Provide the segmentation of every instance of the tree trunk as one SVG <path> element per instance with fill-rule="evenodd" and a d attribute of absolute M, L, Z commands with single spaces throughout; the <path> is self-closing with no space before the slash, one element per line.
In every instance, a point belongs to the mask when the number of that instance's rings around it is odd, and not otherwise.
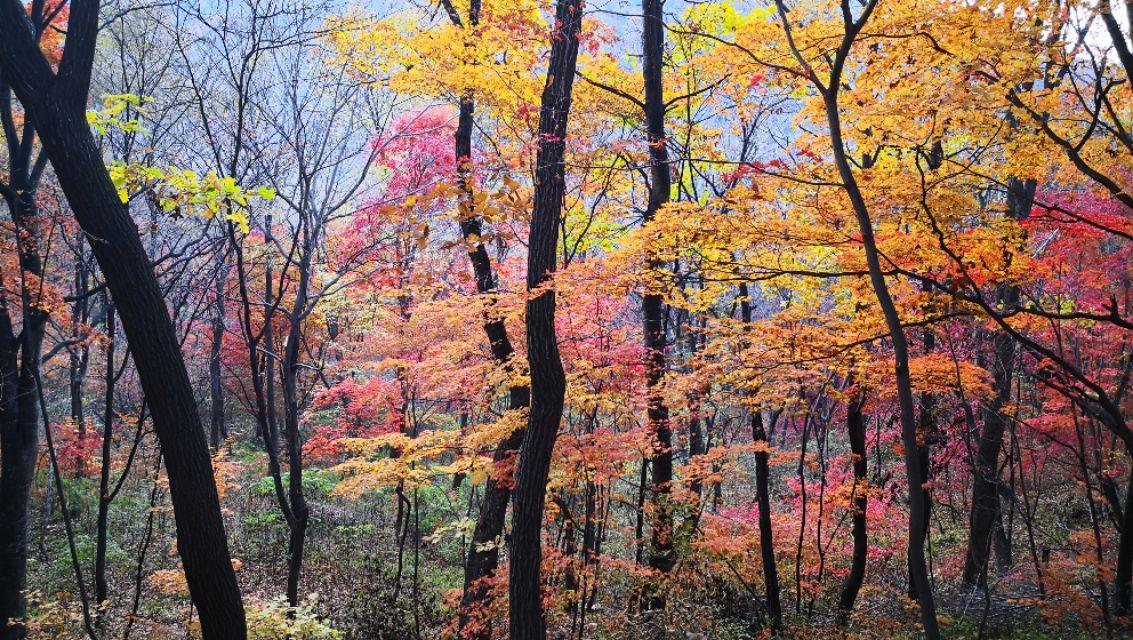
<path fill-rule="evenodd" d="M 853 547 L 851 568 L 843 584 L 838 606 L 838 624 L 846 624 L 854 607 L 857 596 L 864 581 L 868 549 L 866 508 L 868 483 L 867 476 L 867 457 L 865 427 L 863 412 L 864 399 L 859 394 L 850 399 L 847 409 L 847 429 L 853 464 L 854 481 L 852 493 L 852 529 Z"/>
<path fill-rule="evenodd" d="M 95 587 L 95 601 L 96 607 L 108 599 L 108 585 L 106 577 L 106 562 L 109 508 L 111 503 L 110 477 L 114 426 L 114 411 L 116 374 L 115 365 L 115 336 L 116 332 L 115 313 L 110 303 L 107 299 L 106 320 L 106 331 L 109 342 L 106 351 L 105 387 L 102 443 L 102 457 L 100 473 L 98 508 L 96 522 L 96 550 L 94 575 Z"/>
<path fill-rule="evenodd" d="M 302 327 L 306 314 L 314 248 L 312 234 L 307 224 L 301 224 L 303 237 L 298 268 L 299 274 L 295 297 L 288 317 L 289 325 L 282 367 L 282 387 L 284 396 L 285 430 L 289 468 L 288 499 L 292 516 L 288 523 L 290 536 L 288 549 L 289 557 L 286 593 L 290 605 L 294 607 L 299 605 L 298 590 L 304 551 L 305 537 L 310 512 L 302 486 L 303 473 L 302 444 L 299 428 L 299 400 L 298 377 L 300 365 L 300 347 L 304 339 Z"/>
<path fill-rule="evenodd" d="M 992 367 L 994 396 L 991 403 L 983 411 L 983 427 L 976 447 L 976 457 L 972 462 L 973 480 L 969 535 L 963 575 L 964 584 L 987 588 L 987 567 L 996 522 L 1000 517 L 1001 507 L 999 481 L 999 461 L 1006 421 L 1001 409 L 1010 401 L 1016 355 L 1016 340 L 1004 331 L 998 331 L 993 340 L 993 360 Z M 1022 181 L 1012 178 L 1008 184 L 1008 215 L 1015 219 L 1021 219 L 1030 213 L 1037 185 L 1034 180 Z M 1013 285 L 1000 285 L 997 298 L 1004 309 L 1013 309 L 1019 304 L 1020 289 Z"/>
<path fill-rule="evenodd" d="M 213 306 L 213 315 L 211 325 L 211 339 L 209 357 L 210 423 L 210 443 L 213 450 L 217 451 L 223 439 L 227 437 L 227 429 L 225 419 L 224 393 L 221 364 L 221 353 L 225 328 L 225 315 L 226 311 L 224 285 L 228 270 L 223 257 L 218 260 L 217 271 L 214 277 Z"/>
<path fill-rule="evenodd" d="M 43 157 L 33 159 L 35 131 L 26 117 L 20 135 L 16 130 L 11 92 L 4 75 L 0 72 L 0 113 L 8 155 L 8 180 L 4 194 L 15 231 L 20 274 L 0 273 L 0 288 L 20 291 L 19 315 L 23 327 L 15 328 L 6 297 L 0 295 L 0 640 L 24 638 L 27 630 L 21 625 L 9 624 L 10 620 L 22 618 L 26 615 L 25 589 L 28 552 L 28 513 L 38 454 L 39 415 L 37 382 L 47 315 L 39 309 L 38 293 L 26 285 L 25 274 L 37 277 L 43 276 L 43 265 L 39 254 L 36 193 Z"/>
<path fill-rule="evenodd" d="M 531 390 L 531 405 L 515 480 L 513 526 L 509 565 L 510 640 L 543 640 L 547 637 L 541 598 L 541 530 L 550 462 L 562 415 L 566 383 L 555 331 L 555 291 L 544 289 L 526 302 L 526 331 Z M 557 243 L 565 183 L 564 153 L 568 119 L 577 59 L 583 5 L 582 0 L 558 0 L 548 73 L 541 104 L 534 201 L 530 226 L 527 272 L 527 289 L 533 293 L 548 285 L 557 265 Z"/>
<path fill-rule="evenodd" d="M 870 281 L 890 334 L 895 360 L 894 366 L 910 506 L 908 537 L 909 566 L 915 588 L 925 634 L 929 640 L 937 640 L 940 636 L 931 586 L 925 558 L 925 539 L 922 528 L 928 508 L 922 490 L 926 479 L 922 462 L 918 453 L 917 427 L 912 385 L 910 375 L 907 337 L 883 273 L 873 232 L 873 223 L 867 206 L 847 157 L 842 136 L 837 94 L 839 78 L 832 78 L 831 87 L 824 92 L 825 109 L 831 138 L 833 158 L 845 191 L 852 205 L 858 225 L 866 258 Z"/>
<path fill-rule="evenodd" d="M 653 503 L 648 565 L 654 573 L 650 580 L 663 581 L 675 564 L 675 554 L 672 536 L 672 508 L 670 495 L 673 476 L 672 443 L 668 409 L 663 400 L 661 384 L 666 368 L 666 339 L 662 296 L 646 289 L 642 305 L 647 397 L 647 428 L 651 436 L 652 499 Z M 650 162 L 650 180 L 648 200 L 643 222 L 647 225 L 670 199 L 671 182 L 664 123 L 665 115 L 663 83 L 664 21 L 661 0 L 643 0 L 643 68 L 648 151 Z M 665 609 L 664 587 L 658 584 L 649 584 L 642 596 L 642 610 L 647 611 Z M 646 269 L 653 270 L 661 265 L 651 258 Z"/>
<path fill-rule="evenodd" d="M 158 282 L 135 225 L 109 177 L 88 126 L 84 113 L 86 89 L 81 70 L 70 67 L 54 76 L 26 30 L 27 20 L 20 2 L 0 3 L 0 62 L 29 118 L 36 124 L 45 151 L 78 222 L 87 237 L 118 310 L 150 408 L 166 466 L 175 517 L 178 545 L 190 593 L 199 612 L 203 636 L 208 639 L 246 638 L 244 612 L 230 557 L 207 445 L 194 396 L 174 328 Z M 98 26 L 97 2 L 73 3 L 65 55 L 89 46 L 91 57 Z"/>
<path fill-rule="evenodd" d="M 501 482 L 498 473 L 488 478 L 465 564 L 464 584 L 458 621 L 461 637 L 482 640 L 490 637 L 490 620 L 479 619 L 478 614 L 489 594 L 488 579 L 492 577 L 498 567 L 502 537 L 511 490 L 506 482 Z M 454 137 L 458 181 L 461 192 L 460 230 L 467 247 L 478 293 L 487 297 L 498 294 L 498 285 L 487 250 L 481 239 L 483 223 L 475 211 L 472 145 L 474 102 L 469 95 L 460 100 L 458 127 Z M 484 328 L 494 360 L 502 367 L 512 367 L 514 351 L 503 320 L 494 314 L 494 300 L 488 299 Z M 518 429 L 498 444 L 493 456 L 493 469 L 500 472 L 505 465 L 512 465 L 524 438 L 524 429 Z M 525 410 L 530 404 L 530 391 L 526 385 L 512 385 L 509 390 L 509 411 Z M 480 0 L 472 0 L 469 10 L 469 21 L 473 29 L 479 23 Z M 459 25 L 459 15 L 452 19 Z"/>
<path fill-rule="evenodd" d="M 772 631 L 777 633 L 782 627 L 782 609 L 772 526 L 770 498 L 769 441 L 762 412 L 758 407 L 752 407 L 750 419 L 753 443 L 757 449 L 755 454 L 756 470 L 756 500 L 758 508 L 760 539 L 760 549 L 768 611 Z M 740 283 L 740 299 L 741 318 L 746 325 L 752 321 L 752 311 L 749 288 L 746 283 Z"/>

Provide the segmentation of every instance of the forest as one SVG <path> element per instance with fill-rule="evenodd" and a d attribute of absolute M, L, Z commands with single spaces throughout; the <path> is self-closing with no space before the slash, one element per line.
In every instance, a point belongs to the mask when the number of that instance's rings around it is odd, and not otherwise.
<path fill-rule="evenodd" d="M 1133 635 L 1133 0 L 83 0 L 0 0 L 0 592 L 0 639 L 409 640 L 682 640 L 927 638 L 1115 639 Z"/>

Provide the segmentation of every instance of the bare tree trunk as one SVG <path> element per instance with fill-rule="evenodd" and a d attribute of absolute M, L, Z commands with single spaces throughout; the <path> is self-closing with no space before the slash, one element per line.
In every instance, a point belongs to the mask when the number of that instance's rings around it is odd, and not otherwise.
<path fill-rule="evenodd" d="M 213 298 L 213 312 L 211 320 L 211 337 L 209 357 L 210 423 L 210 443 L 213 450 L 218 450 L 222 440 L 227 437 L 227 427 L 225 419 L 225 404 L 221 363 L 221 351 L 224 337 L 226 309 L 224 286 L 228 271 L 225 259 L 223 255 L 218 259 L 217 272 L 214 276 Z"/>
<path fill-rule="evenodd" d="M 115 359 L 116 333 L 115 313 L 110 301 L 106 299 L 106 333 L 109 341 L 106 350 L 105 388 L 102 445 L 102 457 L 100 473 L 98 508 L 96 523 L 96 551 L 94 575 L 96 607 L 108 599 L 108 586 L 106 576 L 106 562 L 109 508 L 111 503 L 110 477 L 114 428 L 114 410 L 116 379 Z"/>

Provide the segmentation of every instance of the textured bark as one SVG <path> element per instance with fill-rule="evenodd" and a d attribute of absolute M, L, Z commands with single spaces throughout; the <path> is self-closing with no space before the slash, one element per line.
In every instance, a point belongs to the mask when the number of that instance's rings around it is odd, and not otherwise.
<path fill-rule="evenodd" d="M 21 3 L 16 0 L 0 1 L 0 67 L 36 127 L 60 184 L 101 269 L 129 341 L 143 391 L 148 399 L 167 472 L 176 523 L 178 546 L 190 593 L 200 615 L 203 636 L 208 639 L 246 638 L 243 606 L 231 563 L 207 444 L 174 327 L 153 269 L 126 206 L 120 201 L 86 122 L 84 110 L 98 28 L 98 2 L 87 0 L 72 1 L 65 52 L 55 75 L 32 38 L 33 30 Z"/>
<path fill-rule="evenodd" d="M 1001 508 L 999 481 L 999 461 L 1006 421 L 1001 409 L 1010 401 L 1016 355 L 1016 340 L 1005 332 L 999 330 L 993 338 L 993 361 L 992 366 L 994 398 L 983 411 L 983 426 L 976 448 L 976 458 L 972 461 L 973 481 L 968 544 L 963 575 L 965 584 L 987 587 L 987 567 L 996 522 L 1000 518 Z M 1008 184 L 1008 215 L 1019 220 L 1027 216 L 1033 205 L 1036 184 L 1033 180 L 1025 182 L 1012 178 Z M 1019 287 L 1007 284 L 999 286 L 998 299 L 1004 309 L 1014 309 L 1021 299 Z"/>
<path fill-rule="evenodd" d="M 530 298 L 526 304 L 526 332 L 531 391 L 531 405 L 515 480 L 513 509 L 514 513 L 509 567 L 510 635 L 511 640 L 543 640 L 547 637 L 541 598 L 541 532 L 550 462 L 562 415 L 565 390 L 565 378 L 555 330 L 555 291 L 545 290 Z M 534 292 L 547 285 L 557 266 L 557 240 L 565 188 L 565 140 L 577 59 L 583 5 L 582 0 L 558 0 L 547 79 L 542 96 L 533 206 L 528 247 L 527 289 Z"/>
<path fill-rule="evenodd" d="M 507 509 L 511 496 L 510 486 L 493 476 L 487 480 L 465 564 L 464 582 L 458 622 L 461 638 L 485 639 L 491 636 L 488 621 L 476 621 L 476 613 L 489 595 L 487 580 L 493 576 L 498 567 Z M 478 293 L 486 297 L 498 294 L 498 284 L 487 249 L 482 240 L 483 223 L 475 211 L 472 138 L 475 108 L 473 97 L 467 96 L 460 101 L 458 125 L 454 138 L 458 182 L 461 192 L 461 207 L 460 230 L 466 245 Z M 514 351 L 503 319 L 494 315 L 494 301 L 489 299 L 484 320 L 484 329 L 494 361 L 502 367 L 512 367 Z M 518 429 L 497 445 L 493 455 L 493 468 L 498 469 L 512 463 L 523 441 L 525 429 Z M 530 391 L 526 385 L 514 385 L 509 388 L 508 409 L 514 411 L 526 409 L 530 401 Z M 468 22 L 473 29 L 478 25 L 481 6 L 479 0 L 473 0 L 469 5 Z M 449 14 L 455 25 L 462 25 L 459 15 L 453 9 Z"/>
<path fill-rule="evenodd" d="M 647 428 L 651 436 L 652 501 L 650 545 L 647 560 L 656 580 L 662 581 L 675 565 L 675 553 L 672 536 L 673 517 L 670 494 L 673 476 L 672 437 L 668 409 L 662 396 L 662 380 L 666 367 L 666 341 L 662 295 L 647 290 L 643 298 L 642 308 L 647 398 Z M 650 185 L 644 223 L 648 224 L 670 199 L 671 182 L 664 123 L 663 72 L 664 32 L 662 0 L 643 0 L 643 68 L 648 151 L 650 166 Z M 642 609 L 647 611 L 665 609 L 664 588 L 652 583 L 642 595 Z M 655 269 L 661 265 L 651 258 L 646 268 Z"/>

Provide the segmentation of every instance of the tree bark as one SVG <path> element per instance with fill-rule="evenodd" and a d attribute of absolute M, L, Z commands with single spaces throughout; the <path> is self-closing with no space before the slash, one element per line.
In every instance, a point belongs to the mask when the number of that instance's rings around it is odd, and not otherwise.
<path fill-rule="evenodd" d="M 221 361 L 221 351 L 223 344 L 226 311 L 224 286 L 228 270 L 223 255 L 218 259 L 217 272 L 214 276 L 213 305 L 209 359 L 210 423 L 210 445 L 214 451 L 218 450 L 223 439 L 227 437 L 227 427 L 225 419 L 225 405 Z"/>
<path fill-rule="evenodd" d="M 770 497 L 769 440 L 761 409 L 752 406 L 750 418 L 753 443 L 758 447 L 755 454 L 756 470 L 756 499 L 758 510 L 761 560 L 762 564 L 768 613 L 772 630 L 775 634 L 782 629 L 782 608 L 772 525 Z M 740 299 L 741 318 L 745 324 L 752 322 L 752 311 L 749 288 L 746 283 L 740 283 Z"/>
<path fill-rule="evenodd" d="M 22 4 L 16 0 L 0 1 L 0 67 L 40 134 L 42 144 L 79 225 L 85 233 L 112 295 L 130 345 L 143 391 L 148 398 L 167 471 L 176 524 L 178 546 L 190 593 L 199 613 L 203 636 L 208 639 L 246 638 L 244 612 L 231 561 L 205 436 L 175 331 L 158 282 L 135 225 L 109 177 L 87 123 L 84 111 L 99 22 L 98 1 L 73 0 L 65 49 L 58 73 L 53 73 L 32 37 L 33 31 Z"/>
<path fill-rule="evenodd" d="M 652 498 L 653 502 L 650 543 L 647 559 L 649 567 L 654 573 L 650 581 L 662 582 L 675 565 L 675 553 L 672 537 L 672 508 L 670 495 L 673 476 L 672 439 L 668 409 L 662 396 L 662 380 L 666 367 L 666 342 L 663 301 L 661 294 L 649 291 L 647 286 L 642 305 L 647 397 L 647 428 L 651 437 Z M 664 121 L 665 115 L 663 88 L 664 21 L 661 0 L 643 0 L 643 70 L 650 177 L 648 200 L 643 222 L 648 225 L 670 198 L 671 182 Z M 648 584 L 642 595 L 642 611 L 665 609 L 665 590 L 660 584 Z M 646 268 L 650 271 L 659 267 L 660 263 L 650 258 Z"/>
<path fill-rule="evenodd" d="M 922 528 L 927 508 L 922 489 L 926 479 L 922 462 L 918 453 L 917 427 L 912 385 L 910 375 L 907 337 L 884 276 L 873 232 L 873 223 L 864 197 L 861 192 L 847 157 L 842 135 L 837 96 L 839 77 L 832 77 L 831 85 L 823 92 L 834 160 L 845 191 L 851 202 L 857 221 L 868 268 L 870 282 L 889 331 L 894 353 L 894 365 L 910 505 L 908 545 L 909 566 L 919 605 L 925 634 L 931 640 L 940 638 L 932 591 L 925 558 L 925 538 Z M 847 33 L 847 37 L 852 43 L 852 34 Z M 864 24 L 865 16 L 858 23 Z"/>
<path fill-rule="evenodd" d="M 6 640 L 25 637 L 26 628 L 8 622 L 25 616 L 26 604 L 23 592 L 26 587 L 28 514 L 38 452 L 39 415 L 37 382 L 47 315 L 40 310 L 38 296 L 28 285 L 26 276 L 43 277 L 43 265 L 39 252 L 37 190 L 45 159 L 44 155 L 34 156 L 36 134 L 29 118 L 25 117 L 21 132 L 14 117 L 11 88 L 0 70 L 0 115 L 8 158 L 8 179 L 2 191 L 14 226 L 19 273 L 14 275 L 15 282 L 4 282 L 10 274 L 0 273 L 0 287 L 20 291 L 21 328 L 14 326 L 6 298 L 0 295 L 0 639 Z"/>
<path fill-rule="evenodd" d="M 541 597 L 541 532 L 550 462 L 562 415 L 566 383 L 555 331 L 555 291 L 539 290 L 549 284 L 557 265 L 557 244 L 565 187 L 565 141 L 577 59 L 583 4 L 582 0 L 558 0 L 547 80 L 542 94 L 534 198 L 528 246 L 527 289 L 534 294 L 526 304 L 526 332 L 531 390 L 531 405 L 515 480 L 513 525 L 509 568 L 510 640 L 544 640 L 547 636 Z"/>

